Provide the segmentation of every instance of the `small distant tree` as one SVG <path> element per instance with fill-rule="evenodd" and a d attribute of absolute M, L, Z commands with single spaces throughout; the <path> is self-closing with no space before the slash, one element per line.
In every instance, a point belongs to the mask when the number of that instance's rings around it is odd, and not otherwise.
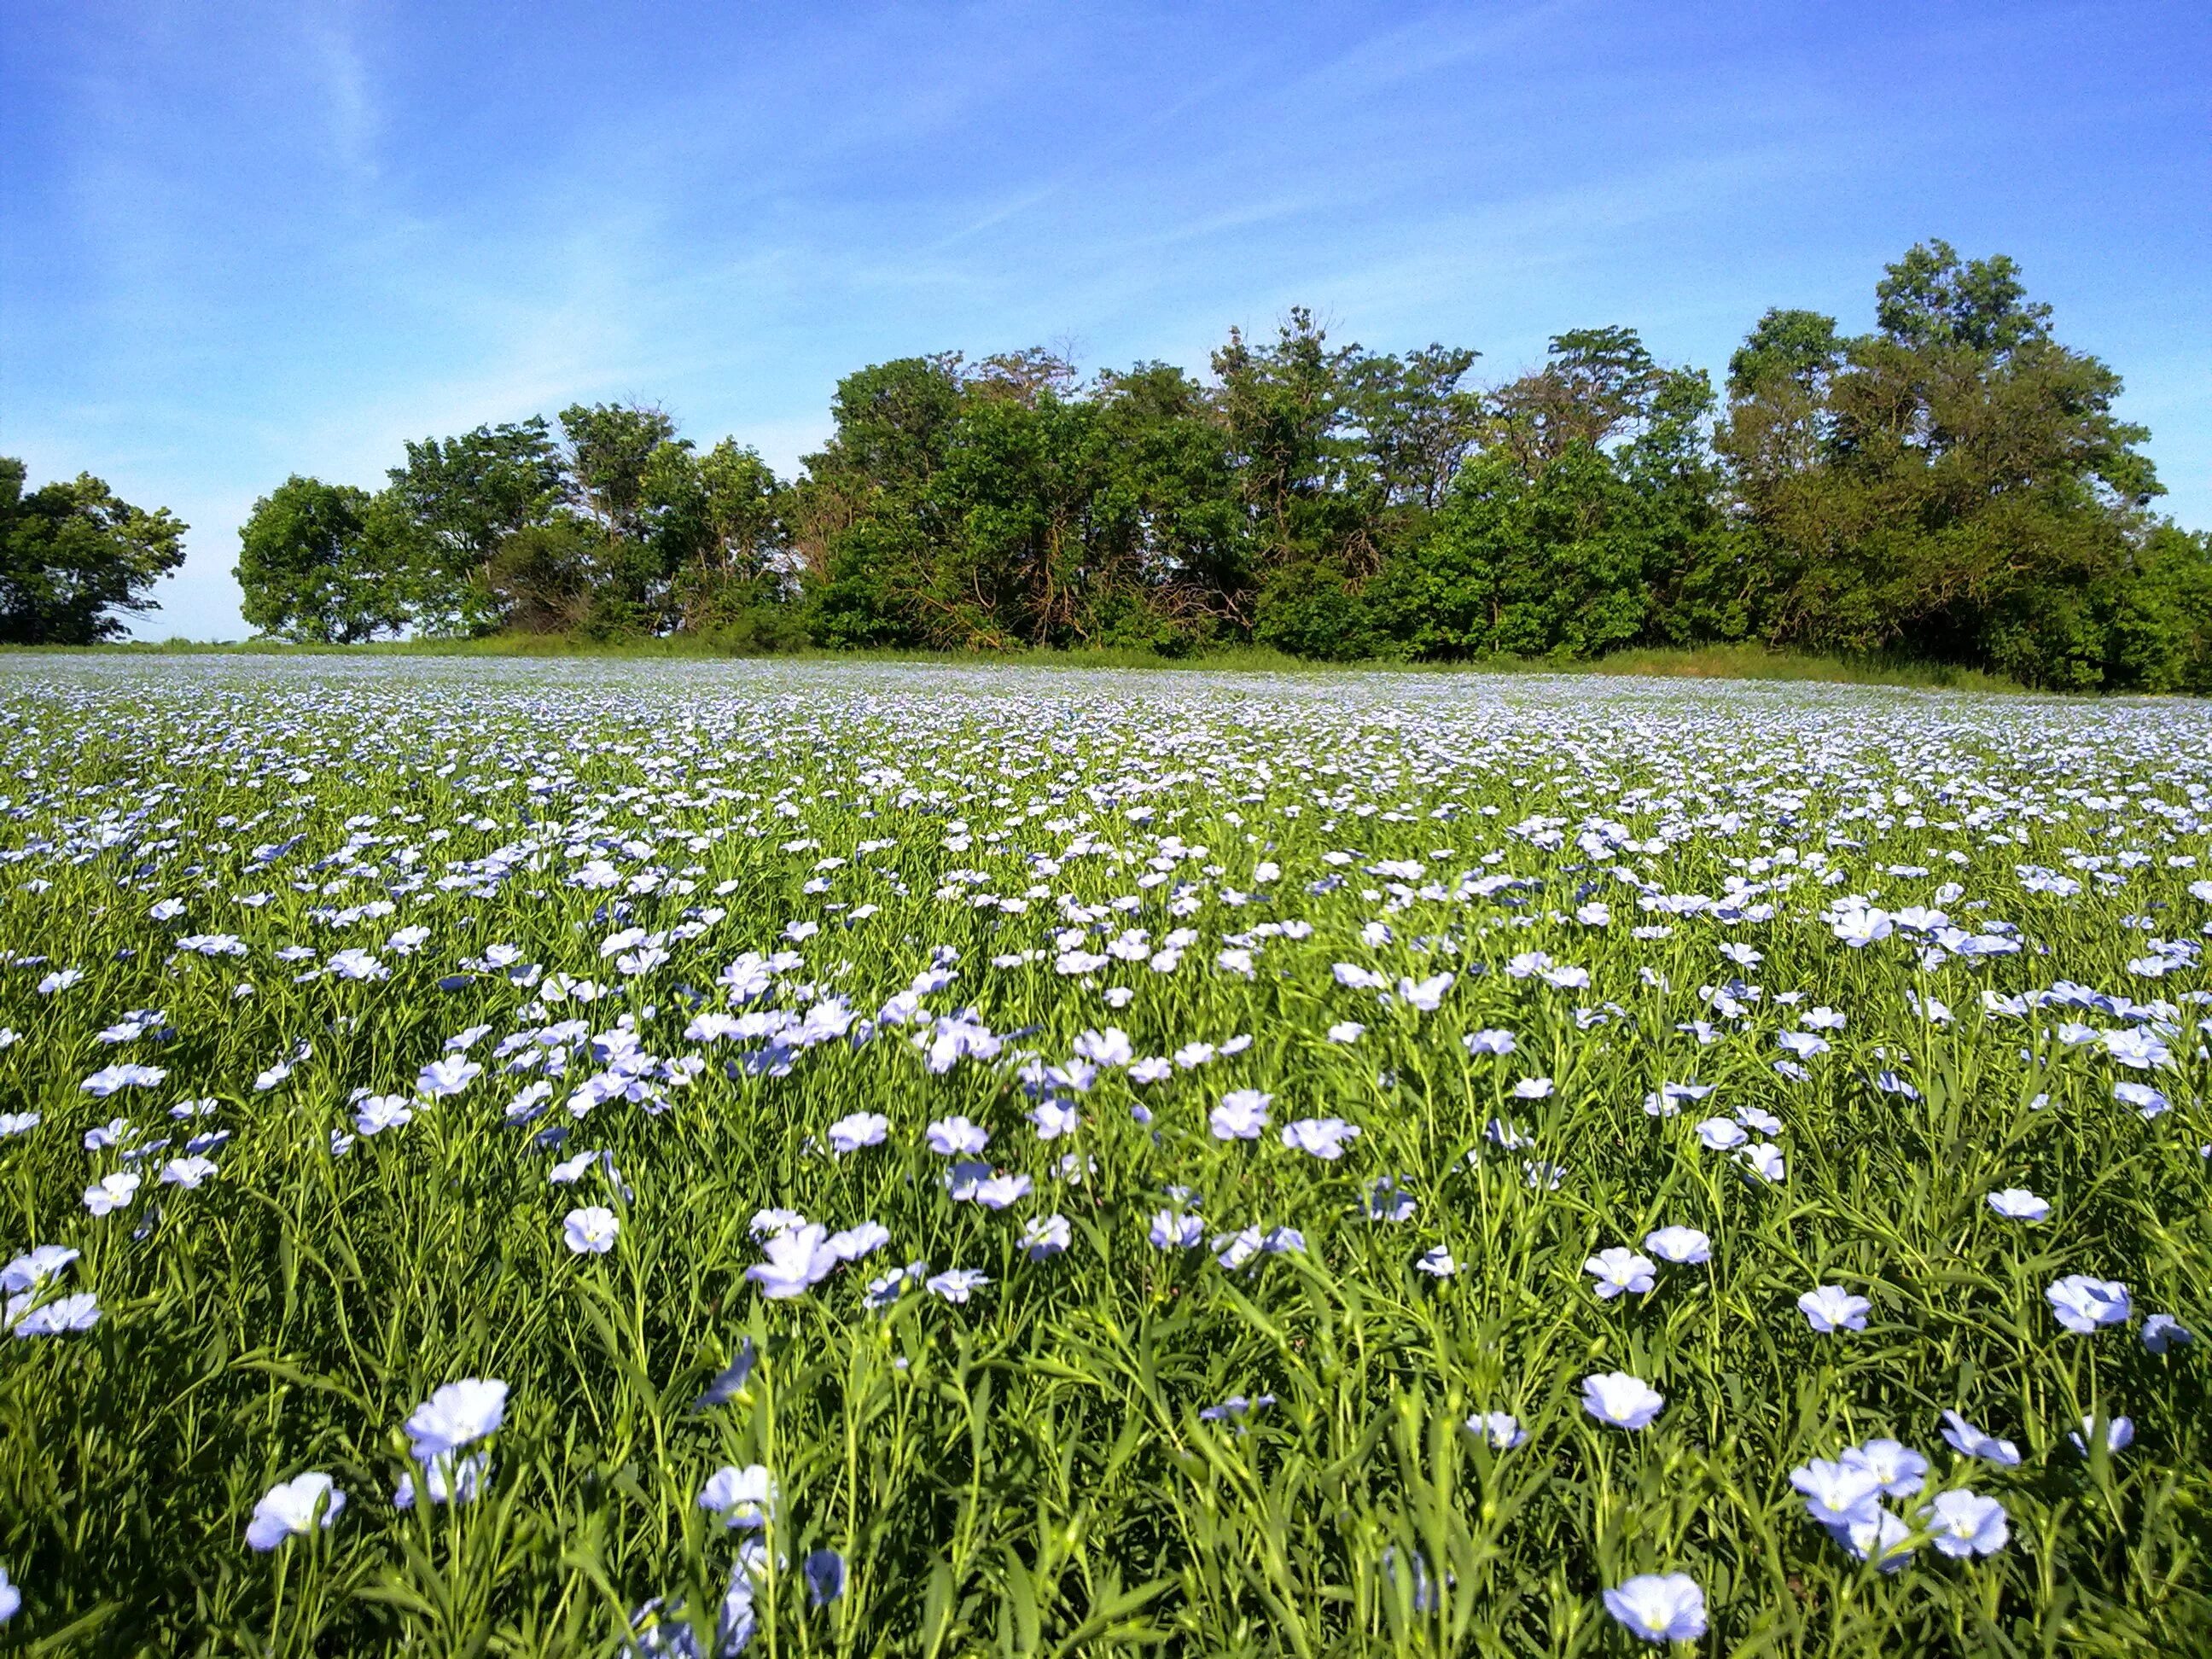
<path fill-rule="evenodd" d="M 163 508 L 142 509 L 119 499 L 104 482 L 87 473 L 25 494 L 26 466 L 18 459 L 0 457 L 0 644 L 89 644 L 122 635 L 127 616 L 156 608 L 149 591 L 157 578 L 175 569 L 183 561 L 182 537 L 188 527 Z"/>
<path fill-rule="evenodd" d="M 408 618 L 410 569 L 404 555 L 397 558 L 386 511 L 365 489 L 295 475 L 257 502 L 240 532 L 240 558 L 233 570 L 243 593 L 241 612 L 247 623 L 265 634 L 324 643 L 354 643 L 403 629 Z"/>
<path fill-rule="evenodd" d="M 505 620 L 491 584 L 492 565 L 507 538 L 526 526 L 549 525 L 562 501 L 565 481 L 561 456 L 543 417 L 477 428 L 459 436 L 407 443 L 405 466 L 392 470 L 390 494 L 416 544 L 416 574 L 411 583 L 415 625 L 431 634 L 486 632 Z"/>
<path fill-rule="evenodd" d="M 2106 364 L 2053 338 L 2049 306 L 2031 301 L 2010 258 L 1962 259 L 1948 244 L 1931 240 L 1889 265 L 1876 289 L 1875 332 L 1844 339 L 1817 313 L 1770 311 L 1730 362 L 1730 410 L 1718 440 L 1764 586 L 1762 632 L 1777 642 L 1847 652 L 1887 648 L 1991 666 L 2033 684 L 2074 690 L 2166 675 L 2172 653 L 2149 644 L 2141 624 L 2143 570 L 2156 566 L 2162 591 L 2194 592 L 2187 559 L 2150 551 L 2148 505 L 2162 490 L 2139 447 L 2148 433 L 2115 413 L 2122 381 Z"/>

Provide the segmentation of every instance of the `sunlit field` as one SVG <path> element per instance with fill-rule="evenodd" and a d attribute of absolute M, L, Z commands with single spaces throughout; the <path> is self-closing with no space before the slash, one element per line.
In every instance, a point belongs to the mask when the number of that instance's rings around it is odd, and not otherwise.
<path fill-rule="evenodd" d="M 1464 1653 L 2118 1654 L 2212 1648 L 2206 975 L 2212 912 L 2212 709 L 1805 685 L 611 662 L 19 659 L 0 665 L 0 1185 L 8 1328 L 0 1352 L 0 1651 L 198 1654 Z"/>

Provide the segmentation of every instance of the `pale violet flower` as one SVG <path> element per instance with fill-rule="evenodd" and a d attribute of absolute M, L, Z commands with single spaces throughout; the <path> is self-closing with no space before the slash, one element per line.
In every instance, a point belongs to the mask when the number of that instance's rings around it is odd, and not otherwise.
<path fill-rule="evenodd" d="M 757 1352 L 750 1337 L 745 1337 L 742 1341 L 737 1354 L 732 1364 L 719 1372 L 694 1403 L 694 1411 L 704 1411 L 726 1404 L 744 1389 L 757 1361 Z"/>
<path fill-rule="evenodd" d="M 2146 1070 L 2165 1066 L 2171 1063 L 2171 1052 L 2154 1034 L 2133 1026 L 2102 1032 L 2102 1044 L 2107 1055 L 2115 1061 L 2135 1069 Z"/>
<path fill-rule="evenodd" d="M 2130 1315 L 2130 1299 L 2125 1285 L 2077 1274 L 2063 1277 L 2048 1286 L 2045 1295 L 2061 1326 L 2075 1334 L 2092 1334 L 2100 1327 L 2125 1322 Z"/>
<path fill-rule="evenodd" d="M 839 1600 L 844 1592 L 847 1580 L 847 1565 L 843 1557 L 833 1549 L 821 1548 L 811 1552 L 802 1562 L 801 1571 L 807 1586 L 810 1605 L 817 1608 Z"/>
<path fill-rule="evenodd" d="M 1019 1243 L 1026 1256 L 1032 1261 L 1041 1261 L 1066 1250 L 1073 1235 L 1070 1224 L 1064 1216 L 1056 1213 L 1043 1218 L 1032 1218 L 1024 1224 Z"/>
<path fill-rule="evenodd" d="M 1439 1279 L 1451 1277 L 1458 1272 L 1457 1264 L 1447 1247 L 1440 1245 L 1431 1248 L 1415 1261 L 1417 1270 Z"/>
<path fill-rule="evenodd" d="M 726 1527 L 758 1529 L 773 1518 L 778 1498 L 777 1484 L 767 1467 L 755 1463 L 742 1469 L 728 1465 L 717 1469 L 706 1481 L 696 1500 L 698 1507 L 723 1517 Z"/>
<path fill-rule="evenodd" d="M 330 1474 L 310 1471 L 274 1486 L 257 1504 L 246 1531 L 246 1542 L 257 1552 L 272 1551 L 290 1537 L 308 1534 L 318 1524 L 326 1530 L 346 1505 L 345 1493 L 337 1489 Z"/>
<path fill-rule="evenodd" d="M 1911 1529 L 1899 1516 L 1886 1510 L 1880 1510 L 1869 1520 L 1861 1520 L 1829 1528 L 1832 1536 L 1857 1560 L 1872 1560 L 1884 1574 L 1897 1572 L 1908 1562 L 1915 1548 Z"/>
<path fill-rule="evenodd" d="M 1109 1026 L 1103 1030 L 1085 1030 L 1078 1036 L 1073 1047 L 1076 1058 L 1103 1068 L 1117 1068 L 1127 1066 L 1133 1058 L 1133 1050 L 1128 1036 L 1118 1027 Z"/>
<path fill-rule="evenodd" d="M 605 1255 L 613 1249 L 621 1225 L 615 1213 L 607 1207 L 596 1206 L 571 1209 L 563 1222 L 564 1242 L 573 1254 Z"/>
<path fill-rule="evenodd" d="M 883 1144 L 888 1133 L 888 1118 L 882 1114 L 864 1112 L 849 1115 L 832 1124 L 827 1133 L 833 1152 L 842 1156 L 866 1147 Z"/>
<path fill-rule="evenodd" d="M 1784 1155 L 1778 1147 L 1771 1143 L 1759 1143 L 1742 1149 L 1737 1155 L 1740 1160 L 1767 1182 L 1779 1184 L 1785 1179 L 1786 1169 Z"/>
<path fill-rule="evenodd" d="M 1875 1438 L 1857 1446 L 1847 1448 L 1839 1455 L 1841 1463 L 1866 1471 L 1875 1480 L 1883 1494 L 1895 1498 L 1911 1497 L 1922 1490 L 1929 1465 L 1926 1457 L 1893 1439 Z"/>
<path fill-rule="evenodd" d="M 2114 1097 L 2122 1103 L 2135 1108 L 2145 1121 L 2154 1119 L 2171 1109 L 2170 1102 L 2162 1091 L 2146 1085 L 2123 1080 L 2113 1085 Z"/>
<path fill-rule="evenodd" d="M 1435 1012 L 1455 982 L 1455 976 L 1452 973 L 1444 972 L 1419 981 L 1402 977 L 1398 982 L 1398 994 L 1406 1004 L 1419 1012 Z"/>
<path fill-rule="evenodd" d="M 1272 1098 L 1269 1094 L 1255 1089 L 1241 1089 L 1229 1092 L 1209 1115 L 1209 1127 L 1215 1139 L 1256 1139 L 1268 1121 L 1267 1108 Z"/>
<path fill-rule="evenodd" d="M 1771 1136 L 1779 1134 L 1783 1127 L 1781 1121 L 1773 1115 L 1759 1107 L 1747 1105 L 1737 1108 L 1734 1115 L 1735 1121 L 1748 1129 Z"/>
<path fill-rule="evenodd" d="M 986 1148 L 990 1138 L 989 1131 L 962 1116 L 957 1116 L 932 1122 L 927 1128 L 927 1140 L 931 1150 L 940 1156 L 951 1157 L 980 1153 Z"/>
<path fill-rule="evenodd" d="M 888 1244 L 890 1237 L 888 1229 L 874 1220 L 866 1220 L 852 1228 L 830 1234 L 825 1242 L 826 1248 L 842 1262 L 860 1260 Z"/>
<path fill-rule="evenodd" d="M 119 1171 L 108 1174 L 83 1191 L 83 1206 L 95 1218 L 105 1217 L 129 1205 L 133 1200 L 141 1184 L 141 1176 L 134 1171 Z"/>
<path fill-rule="evenodd" d="M 1647 1295 L 1656 1285 L 1656 1266 L 1647 1257 L 1622 1247 L 1613 1247 L 1597 1253 L 1584 1262 L 1583 1271 L 1594 1278 L 1595 1295 L 1601 1300 L 1610 1300 L 1629 1291 Z"/>
<path fill-rule="evenodd" d="M 763 1246 L 767 1260 L 747 1269 L 744 1278 L 760 1285 L 763 1296 L 770 1299 L 787 1299 L 804 1295 L 839 1265 L 839 1257 L 828 1243 L 827 1230 L 817 1224 L 807 1224 L 775 1233 Z"/>
<path fill-rule="evenodd" d="M 1469 1432 L 1485 1440 L 1494 1450 L 1515 1449 L 1526 1443 L 1529 1436 L 1514 1415 L 1502 1412 L 1490 1412 L 1469 1416 L 1464 1425 Z"/>
<path fill-rule="evenodd" d="M 123 1063 L 105 1067 L 86 1078 L 80 1085 L 82 1091 L 101 1099 L 125 1088 L 149 1088 L 157 1086 L 167 1079 L 166 1068 L 136 1063 Z"/>
<path fill-rule="evenodd" d="M 1079 1109 L 1067 1101 L 1048 1097 L 1042 1102 L 1028 1114 L 1039 1139 L 1047 1142 L 1074 1133 L 1080 1128 L 1083 1120 Z"/>
<path fill-rule="evenodd" d="M 441 1386 L 409 1416 L 404 1426 L 410 1443 L 410 1453 L 418 1462 L 428 1463 L 488 1437 L 502 1425 L 508 1391 L 507 1384 L 496 1379 L 471 1378 Z"/>
<path fill-rule="evenodd" d="M 1623 1627 L 1646 1643 L 1696 1640 L 1705 1633 L 1708 1626 L 1705 1595 L 1698 1585 L 1685 1574 L 1639 1575 L 1604 1591 L 1603 1599 L 1607 1609 Z"/>
<path fill-rule="evenodd" d="M 412 1121 L 414 1114 L 404 1097 L 397 1096 L 367 1096 L 356 1104 L 354 1122 L 359 1134 L 372 1137 L 386 1129 L 402 1127 Z"/>
<path fill-rule="evenodd" d="M 1585 1411 L 1596 1420 L 1609 1426 L 1632 1430 L 1648 1428 L 1664 1407 L 1665 1397 L 1642 1380 L 1621 1371 L 1589 1376 L 1583 1381 L 1583 1402 Z"/>
<path fill-rule="evenodd" d="M 1879 1514 L 1882 1485 L 1873 1472 L 1846 1462 L 1814 1459 L 1790 1472 L 1791 1485 L 1803 1496 L 1808 1516 L 1819 1525 L 1832 1528 L 1872 1522 Z"/>
<path fill-rule="evenodd" d="M 2123 1415 L 2111 1418 L 2106 1425 L 2104 1443 L 2108 1451 L 2116 1454 L 2124 1449 L 2133 1443 L 2135 1430 L 2131 1419 Z M 2089 1441 L 2095 1437 L 2096 1425 L 2094 1417 L 2083 1417 L 2078 1431 L 2069 1432 L 2068 1438 L 2077 1452 L 2086 1456 L 2088 1453 Z"/>
<path fill-rule="evenodd" d="M 990 1281 L 987 1274 L 978 1270 L 950 1269 L 931 1277 L 925 1282 L 925 1290 L 949 1303 L 958 1304 L 968 1303 L 975 1291 L 988 1286 Z"/>
<path fill-rule="evenodd" d="M 1384 1176 L 1371 1182 L 1363 1194 L 1363 1210 L 1369 1219 L 1380 1222 L 1401 1222 L 1410 1219 L 1417 1209 L 1418 1200 L 1409 1189 L 1406 1177 Z"/>
<path fill-rule="evenodd" d="M 1360 1134 L 1361 1130 L 1340 1119 L 1333 1117 L 1320 1119 L 1301 1119 L 1285 1127 L 1279 1134 L 1283 1146 L 1326 1161 L 1333 1161 L 1341 1157 L 1347 1143 Z"/>
<path fill-rule="evenodd" d="M 2004 1547 L 2008 1536 L 2008 1516 L 2000 1501 L 1977 1494 L 1967 1489 L 1938 1493 L 1930 1504 L 1918 1512 L 1937 1552 L 1957 1559 L 1991 1554 Z"/>
<path fill-rule="evenodd" d="M 1954 1410 L 1946 1409 L 1942 1415 L 1945 1420 L 1944 1438 L 1960 1455 L 2003 1467 L 2017 1467 L 2021 1461 L 2020 1452 L 2013 1442 L 1989 1435 Z"/>
<path fill-rule="evenodd" d="M 77 1334 L 91 1329 L 102 1316 L 94 1292 L 76 1292 L 41 1306 L 32 1307 L 36 1292 L 26 1291 L 9 1297 L 3 1319 L 16 1340 Z"/>
<path fill-rule="evenodd" d="M 55 1277 L 80 1258 L 80 1251 L 71 1248 L 42 1244 L 10 1261 L 0 1273 L 0 1291 L 10 1293 L 34 1289 Z"/>
<path fill-rule="evenodd" d="M 1034 1186 L 1029 1176 L 1018 1174 L 999 1174 L 980 1181 L 975 1190 L 974 1201 L 992 1211 L 1001 1211 L 1029 1196 Z"/>
<path fill-rule="evenodd" d="M 1696 1131 L 1702 1144 L 1711 1150 L 1730 1150 L 1743 1145 L 1749 1139 L 1748 1132 L 1731 1119 L 1715 1117 L 1698 1123 Z"/>
<path fill-rule="evenodd" d="M 1215 1404 L 1201 1409 L 1197 1414 L 1201 1421 L 1215 1423 L 1237 1423 L 1255 1411 L 1263 1410 L 1277 1403 L 1276 1395 L 1263 1393 L 1255 1396 L 1232 1395 Z"/>
<path fill-rule="evenodd" d="M 2000 1217 L 2030 1223 L 2041 1222 L 2051 1213 L 2049 1202 L 2026 1188 L 2011 1188 L 1990 1194 L 1987 1200 L 1990 1208 Z"/>
<path fill-rule="evenodd" d="M 480 1453 L 459 1460 L 447 1454 L 425 1463 L 423 1487 L 432 1504 L 471 1504 L 477 1500 L 492 1469 L 489 1453 Z M 404 1511 L 413 1510 L 418 1493 L 413 1473 L 404 1474 L 394 1493 L 393 1506 Z"/>
<path fill-rule="evenodd" d="M 1798 1297 L 1796 1304 L 1815 1333 L 1830 1334 L 1843 1330 L 1863 1331 L 1871 1305 L 1869 1299 L 1851 1294 L 1840 1285 L 1821 1285 Z"/>
<path fill-rule="evenodd" d="M 434 1099 L 452 1097 L 462 1092 L 483 1073 L 483 1066 L 462 1054 L 445 1055 L 424 1066 L 417 1075 L 416 1086 L 422 1096 Z"/>
<path fill-rule="evenodd" d="M 1152 1216 L 1148 1237 L 1151 1243 L 1157 1249 L 1195 1249 L 1202 1246 L 1206 1225 L 1201 1216 L 1163 1208 Z"/>
<path fill-rule="evenodd" d="M 1643 1242 L 1644 1249 L 1663 1261 L 1683 1265 L 1707 1263 L 1711 1257 L 1711 1243 L 1708 1235 L 1698 1229 L 1680 1225 L 1671 1225 L 1648 1233 Z"/>
<path fill-rule="evenodd" d="M 2173 1316 L 2165 1313 L 2154 1313 L 2147 1316 L 2141 1329 L 2141 1338 L 2143 1346 L 2153 1354 L 2163 1354 L 2172 1347 L 2186 1346 L 2194 1341 L 2194 1334 Z"/>

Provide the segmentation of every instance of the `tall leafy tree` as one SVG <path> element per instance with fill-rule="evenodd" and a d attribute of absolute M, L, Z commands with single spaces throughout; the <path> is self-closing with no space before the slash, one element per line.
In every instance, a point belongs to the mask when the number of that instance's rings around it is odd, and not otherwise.
<path fill-rule="evenodd" d="M 416 625 L 431 633 L 485 631 L 503 620 L 501 603 L 491 585 L 492 563 L 505 539 L 526 526 L 548 525 L 564 500 L 567 486 L 562 459 L 544 419 L 535 416 L 521 422 L 479 427 L 460 436 L 407 443 L 405 465 L 391 471 L 391 493 L 418 534 L 423 563 L 416 582 Z"/>
<path fill-rule="evenodd" d="M 121 500 L 103 481 L 88 474 L 25 492 L 27 469 L 21 459 L 0 456 L 0 644 L 87 645 L 121 636 L 129 617 L 156 607 L 149 592 L 156 580 L 183 563 L 185 526 L 165 508 L 143 509 Z"/>
<path fill-rule="evenodd" d="M 644 476 L 642 497 L 659 567 L 672 573 L 673 623 L 685 631 L 740 636 L 762 644 L 793 642 L 796 626 L 776 614 L 788 609 L 797 575 L 785 520 L 789 492 L 756 450 L 725 438 L 702 456 L 686 447 L 667 442 L 656 450 Z"/>
<path fill-rule="evenodd" d="M 1966 260 L 1942 241 L 1919 246 L 1887 269 L 1876 290 L 1876 331 L 1838 340 L 1826 318 L 1771 312 L 1731 363 L 1731 409 L 1720 443 L 1769 576 L 1763 631 L 1777 641 L 1844 651 L 1890 648 L 1993 666 L 2040 684 L 2092 687 L 2127 672 L 2114 661 L 2111 619 L 2151 527 L 2144 509 L 2161 489 L 2138 445 L 2148 434 L 2114 412 L 2122 382 L 2106 364 L 2053 338 L 2049 307 L 2030 301 L 2009 259 Z"/>
<path fill-rule="evenodd" d="M 810 627 L 823 643 L 839 647 L 933 643 L 939 621 L 930 596 L 935 554 L 947 541 L 939 504 L 928 486 L 945 465 L 963 403 L 963 360 L 957 353 L 872 365 L 840 381 L 831 406 L 834 430 L 821 453 L 805 458 L 805 477 L 793 491 L 794 549 L 811 579 Z"/>
<path fill-rule="evenodd" d="M 402 630 L 409 620 L 412 561 L 395 556 L 390 512 L 360 488 L 295 475 L 257 502 L 241 530 L 239 562 L 233 569 L 242 592 L 241 614 L 258 630 L 285 638 L 348 644 Z"/>
<path fill-rule="evenodd" d="M 1255 547 L 1249 521 L 1237 487 L 1231 437 L 1205 386 L 1175 366 L 1152 361 L 1099 375 L 1092 391 L 1098 405 L 1097 440 L 1107 450 L 1113 489 L 1133 516 L 1127 590 L 1117 601 L 1117 615 L 1101 631 L 1109 642 L 1146 645 L 1172 652 L 1223 637 L 1239 638 L 1249 631 L 1253 611 Z"/>

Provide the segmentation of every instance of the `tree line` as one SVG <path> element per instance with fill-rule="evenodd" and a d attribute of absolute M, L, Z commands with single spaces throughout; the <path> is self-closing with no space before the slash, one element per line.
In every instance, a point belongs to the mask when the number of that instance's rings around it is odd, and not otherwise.
<path fill-rule="evenodd" d="M 730 649 L 1123 647 L 1174 655 L 1252 642 L 1313 659 L 1587 658 L 1626 647 L 1748 641 L 1826 653 L 1881 653 L 1989 669 L 2046 688 L 2212 691 L 2212 539 L 2162 517 L 2144 429 L 2115 415 L 2121 380 L 2096 357 L 2059 343 L 2010 258 L 1966 259 L 1935 240 L 1885 267 L 1868 334 L 1812 311 L 1770 309 L 1729 359 L 1724 378 L 1658 362 L 1631 328 L 1565 331 L 1528 373 L 1484 383 L 1474 349 L 1435 344 L 1395 356 L 1338 343 L 1304 310 L 1257 340 L 1232 329 L 1201 378 L 1159 361 L 1085 376 L 1052 350 L 908 357 L 863 368 L 837 385 L 830 439 L 787 480 L 732 438 L 702 450 L 660 409 L 604 403 L 413 443 L 377 490 L 294 476 L 255 504 L 235 567 L 248 623 L 270 636 L 346 643 L 394 635 L 700 635 Z M 100 637 L 176 558 L 180 524 L 114 502 L 94 479 L 26 495 L 0 469 L 0 639 Z M 88 547 L 120 549 L 101 586 Z"/>

